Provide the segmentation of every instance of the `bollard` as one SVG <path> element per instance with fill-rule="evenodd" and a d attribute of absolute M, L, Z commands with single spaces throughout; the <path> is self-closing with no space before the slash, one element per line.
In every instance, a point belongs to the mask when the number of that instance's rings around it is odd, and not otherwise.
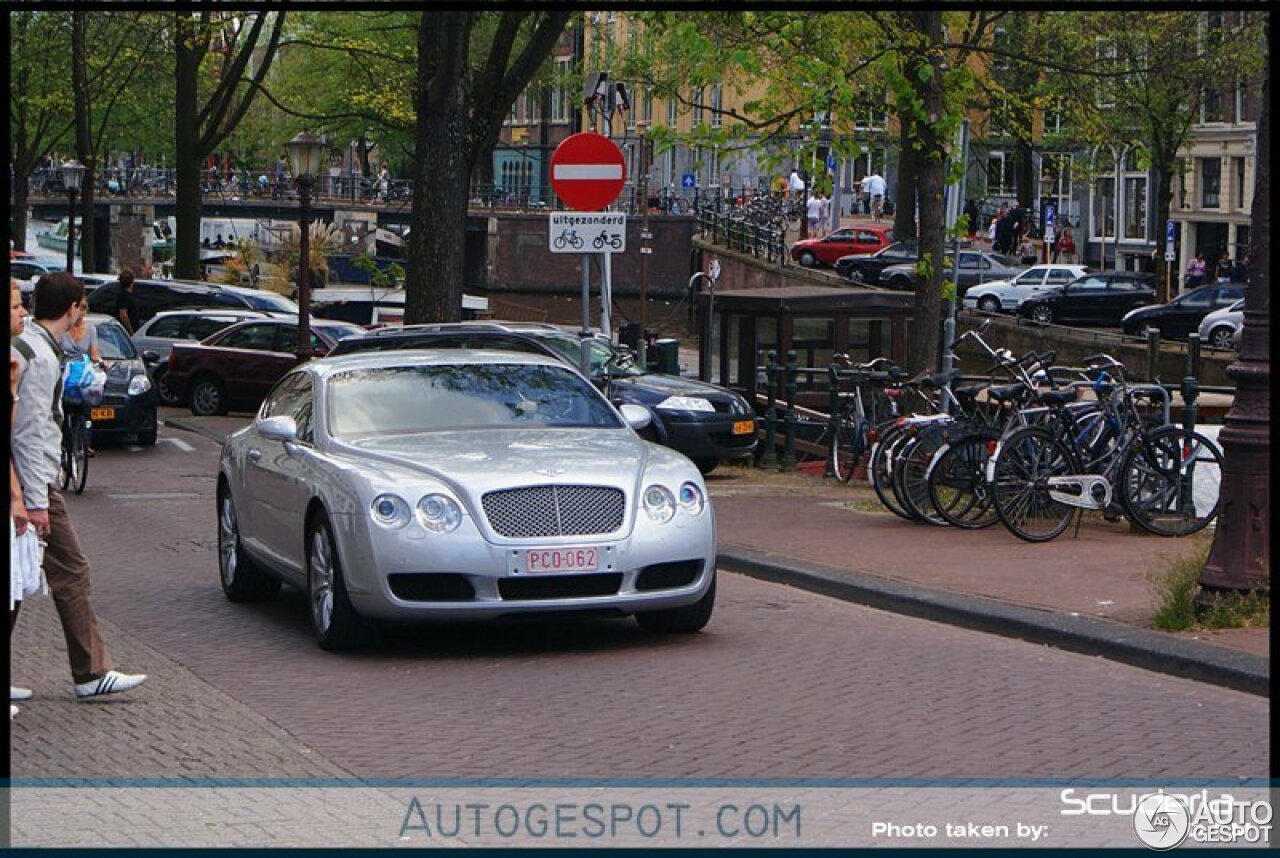
<path fill-rule="evenodd" d="M 840 364 L 833 360 L 829 367 L 829 407 L 828 432 L 828 446 L 826 463 L 823 475 L 824 479 L 836 477 L 835 464 L 835 452 L 838 442 L 837 434 L 839 401 L 839 380 Z"/>
<path fill-rule="evenodd" d="M 1199 367 L 1199 334 L 1193 333 L 1188 336 L 1186 374 L 1181 383 L 1181 392 L 1183 400 L 1182 423 L 1183 429 L 1190 433 L 1195 431 L 1197 419 L 1197 403 L 1199 392 L 1199 386 L 1196 374 Z M 1183 475 L 1180 493 L 1181 508 L 1184 514 L 1194 515 L 1193 466 Z"/>
<path fill-rule="evenodd" d="M 1147 344 L 1147 379 L 1152 383 L 1160 383 L 1159 377 L 1160 337 L 1160 329 L 1149 326 L 1146 330 Z"/>
<path fill-rule="evenodd" d="M 795 350 L 789 350 L 786 355 L 787 363 L 785 369 L 786 377 L 787 408 L 784 418 L 784 448 L 782 457 L 779 464 L 779 469 L 785 471 L 791 471 L 796 469 L 797 463 L 794 444 L 795 440 L 796 418 L 795 407 L 797 391 L 797 381 L 798 369 L 796 365 L 796 354 Z"/>
<path fill-rule="evenodd" d="M 767 398 L 765 422 L 766 433 L 765 440 L 765 448 L 759 464 L 760 468 L 773 469 L 777 468 L 776 443 L 776 422 L 777 376 L 778 366 L 776 362 L 776 351 L 770 349 L 766 354 L 766 362 L 765 366 Z"/>

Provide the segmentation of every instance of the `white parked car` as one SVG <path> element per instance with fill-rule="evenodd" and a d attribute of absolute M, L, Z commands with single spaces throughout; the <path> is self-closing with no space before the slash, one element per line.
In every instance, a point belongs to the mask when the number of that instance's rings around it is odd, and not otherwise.
<path fill-rule="evenodd" d="M 628 403 L 616 408 L 578 371 L 556 358 L 506 352 L 457 349 L 361 353 L 310 361 L 285 374 L 264 401 L 253 424 L 229 437 L 223 447 L 217 487 L 219 560 L 223 590 L 232 602 L 271 598 L 284 581 L 306 591 L 313 632 L 324 649 L 356 647 L 370 622 L 561 615 L 634 616 L 643 628 L 665 632 L 697 632 L 709 621 L 715 597 L 716 536 L 713 511 L 700 471 L 683 455 L 641 439 L 636 431 L 651 419 L 646 407 Z"/>
<path fill-rule="evenodd" d="M 991 313 L 1000 312 L 1013 312 L 1028 298 L 1041 294 L 1049 289 L 1062 286 L 1086 274 L 1087 270 L 1084 265 L 1050 264 L 1034 265 L 1011 279 L 994 281 L 970 287 L 964 294 L 963 306 L 969 309 L 976 309 Z"/>
<path fill-rule="evenodd" d="M 1199 326 L 1198 331 L 1202 343 L 1214 348 L 1223 349 L 1237 348 L 1243 321 L 1244 299 L 1240 299 L 1229 306 L 1211 312 L 1204 317 Z"/>

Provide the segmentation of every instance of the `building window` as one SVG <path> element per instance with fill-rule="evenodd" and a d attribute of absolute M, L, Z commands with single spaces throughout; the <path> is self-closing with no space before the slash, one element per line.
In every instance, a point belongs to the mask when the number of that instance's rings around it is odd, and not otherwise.
<path fill-rule="evenodd" d="M 1246 163 L 1245 158 L 1241 157 L 1231 159 L 1233 160 L 1235 182 L 1234 187 L 1233 198 L 1234 208 L 1241 210 L 1245 209 L 1246 205 L 1246 187 L 1245 183 L 1246 173 Z"/>
<path fill-rule="evenodd" d="M 1062 200 L 1070 200 L 1071 194 L 1072 166 L 1073 161 L 1071 153 L 1045 153 L 1042 157 L 1042 176 L 1049 178 L 1053 182 L 1049 186 L 1049 195 Z"/>
<path fill-rule="evenodd" d="M 677 98 L 673 96 L 668 99 L 667 106 L 667 126 L 672 130 L 676 129 L 678 114 Z"/>
<path fill-rule="evenodd" d="M 643 92 L 641 117 L 643 122 L 647 125 L 652 124 L 653 114 L 653 90 L 652 86 L 645 86 Z"/>
<path fill-rule="evenodd" d="M 1095 53 L 1096 65 L 1101 69 L 1110 69 L 1116 65 L 1117 57 L 1117 47 L 1113 40 L 1100 37 L 1095 39 Z M 1101 77 L 1095 87 L 1095 106 L 1100 109 L 1107 109 L 1115 106 L 1114 85 L 1109 78 Z"/>
<path fill-rule="evenodd" d="M 1092 234 L 1094 238 L 1114 238 L 1116 233 L 1114 216 L 1115 210 L 1115 195 L 1116 189 L 1114 177 L 1101 177 L 1095 180 L 1095 194 L 1093 199 Z"/>
<path fill-rule="evenodd" d="M 1147 211 L 1147 177 L 1129 175 L 1124 178 L 1124 238 L 1129 239 L 1146 239 Z"/>
<path fill-rule="evenodd" d="M 695 128 L 703 123 L 703 109 L 704 87 L 696 87 L 693 92 L 692 125 Z"/>
<path fill-rule="evenodd" d="M 1008 50 L 1009 44 L 1008 36 L 1006 28 L 997 26 L 993 31 L 992 46 L 995 52 L 1004 52 Z M 1001 53 L 992 53 L 992 69 L 998 71 L 1003 71 L 1009 68 L 1009 59 Z"/>
<path fill-rule="evenodd" d="M 1238 84 L 1236 93 L 1238 122 L 1245 123 L 1256 122 L 1258 101 L 1258 87 L 1249 83 L 1246 79 L 1241 79 Z"/>
<path fill-rule="evenodd" d="M 722 126 L 722 116 L 721 112 L 723 104 L 723 89 L 721 84 L 712 85 L 711 94 L 711 114 L 710 123 L 713 128 L 718 128 Z"/>
<path fill-rule="evenodd" d="M 1004 152 L 990 152 L 988 156 L 987 189 L 987 196 L 1013 196 L 1016 187 L 1013 158 Z"/>
<path fill-rule="evenodd" d="M 1230 105 L 1222 90 L 1207 87 L 1202 90 L 1202 111 L 1201 122 L 1206 123 L 1223 123 L 1229 120 L 1227 109 Z"/>
<path fill-rule="evenodd" d="M 554 77 L 551 89 L 551 98 L 550 121 L 558 123 L 566 123 L 570 121 L 570 115 L 569 106 L 574 102 L 571 94 L 572 64 L 572 58 L 561 58 L 555 60 Z"/>
<path fill-rule="evenodd" d="M 1200 165 L 1201 191 L 1202 195 L 1201 208 L 1220 208 L 1221 174 L 1221 160 L 1216 158 L 1198 159 Z"/>

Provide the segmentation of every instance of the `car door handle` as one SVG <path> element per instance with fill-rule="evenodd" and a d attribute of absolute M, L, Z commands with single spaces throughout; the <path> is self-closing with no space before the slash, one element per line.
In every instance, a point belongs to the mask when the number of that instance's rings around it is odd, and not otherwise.
<path fill-rule="evenodd" d="M 249 450 L 247 454 L 247 458 L 252 461 L 256 462 L 260 460 L 262 455 L 260 450 L 254 448 Z"/>

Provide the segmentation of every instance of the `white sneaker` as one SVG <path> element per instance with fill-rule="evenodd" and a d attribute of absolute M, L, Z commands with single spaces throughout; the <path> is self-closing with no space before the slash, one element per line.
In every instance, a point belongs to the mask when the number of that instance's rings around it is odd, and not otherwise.
<path fill-rule="evenodd" d="M 17 715 L 19 711 L 19 707 L 11 704 L 11 720 Z"/>
<path fill-rule="evenodd" d="M 75 693 L 77 697 L 83 699 L 126 691 L 136 687 L 144 682 L 148 676 L 144 674 L 130 675 L 111 670 L 99 678 L 75 685 Z"/>
<path fill-rule="evenodd" d="M 11 701 L 18 700 L 28 700 L 33 698 L 34 694 L 32 690 L 26 688 L 15 686 L 11 686 Z"/>

